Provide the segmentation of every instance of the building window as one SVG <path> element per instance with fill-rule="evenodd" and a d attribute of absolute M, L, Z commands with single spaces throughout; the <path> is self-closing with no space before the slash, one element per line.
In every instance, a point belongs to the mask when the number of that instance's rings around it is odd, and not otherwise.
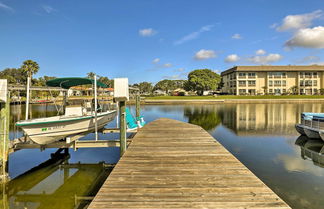
<path fill-rule="evenodd" d="M 312 80 L 306 80 L 305 82 L 305 86 L 312 86 Z"/>
<path fill-rule="evenodd" d="M 273 89 L 269 89 L 269 93 L 273 93 Z"/>
<path fill-rule="evenodd" d="M 313 82 L 313 86 L 317 86 L 317 80 L 314 80 Z"/>
<path fill-rule="evenodd" d="M 282 74 L 283 79 L 284 78 L 286 78 L 286 73 L 284 71 Z"/>
<path fill-rule="evenodd" d="M 246 89 L 239 89 L 239 94 L 242 95 L 246 94 Z"/>
<path fill-rule="evenodd" d="M 270 80 L 269 82 L 269 86 L 273 86 L 273 81 Z"/>
<path fill-rule="evenodd" d="M 305 72 L 305 78 L 311 78 L 312 77 L 312 73 L 310 72 Z"/>
<path fill-rule="evenodd" d="M 317 76 L 317 72 L 313 72 L 313 77 L 316 78 Z"/>
<path fill-rule="evenodd" d="M 255 95 L 256 91 L 255 93 L 255 89 L 249 89 L 248 92 L 250 95 Z"/>
<path fill-rule="evenodd" d="M 239 73 L 239 77 L 242 77 L 240 78 L 244 77 L 245 79 L 246 75 L 245 73 Z"/>
<path fill-rule="evenodd" d="M 248 81 L 248 86 L 256 86 L 256 81 L 254 80 L 252 81 Z"/>
<path fill-rule="evenodd" d="M 281 86 L 281 81 L 279 80 L 275 80 L 274 82 L 274 86 Z"/>
<path fill-rule="evenodd" d="M 302 79 L 300 82 L 300 86 L 304 86 L 304 81 Z"/>
<path fill-rule="evenodd" d="M 302 72 L 299 73 L 301 79 L 302 78 L 304 77 L 304 73 Z"/>
<path fill-rule="evenodd" d="M 254 73 L 248 73 L 248 77 L 250 77 L 251 78 L 252 77 L 253 78 L 257 75 Z"/>
<path fill-rule="evenodd" d="M 286 86 L 286 80 L 283 80 L 282 82 L 282 86 Z"/>
<path fill-rule="evenodd" d="M 246 81 L 239 81 L 239 86 L 246 86 Z"/>
<path fill-rule="evenodd" d="M 286 89 L 283 89 L 282 92 L 285 93 L 286 93 Z"/>

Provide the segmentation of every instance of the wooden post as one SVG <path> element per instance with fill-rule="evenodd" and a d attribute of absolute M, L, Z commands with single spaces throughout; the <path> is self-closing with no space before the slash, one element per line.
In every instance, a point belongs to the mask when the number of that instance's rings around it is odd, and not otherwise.
<path fill-rule="evenodd" d="M 135 100 L 136 114 L 136 118 L 140 117 L 140 95 L 139 94 L 135 96 Z"/>
<path fill-rule="evenodd" d="M 124 101 L 120 101 L 119 104 L 119 110 L 120 132 L 120 156 L 124 156 L 123 155 L 125 152 L 127 147 L 126 140 L 127 140 L 126 135 L 126 114 L 125 110 L 126 106 L 126 102 Z"/>
<path fill-rule="evenodd" d="M 0 103 L 0 149 L 1 169 L 0 173 L 0 177 L 2 181 L 6 181 L 8 178 L 8 165 L 9 145 L 9 127 L 10 109 L 10 105 L 9 96 L 8 94 L 6 103 Z"/>

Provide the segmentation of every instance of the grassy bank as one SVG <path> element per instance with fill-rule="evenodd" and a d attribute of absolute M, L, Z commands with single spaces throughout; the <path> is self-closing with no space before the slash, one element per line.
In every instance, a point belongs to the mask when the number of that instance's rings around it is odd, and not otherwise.
<path fill-rule="evenodd" d="M 279 96 L 271 95 L 248 96 L 225 95 L 224 95 L 220 96 L 162 96 L 150 97 L 146 97 L 145 100 L 218 100 L 237 99 L 324 99 L 324 95 L 283 95 Z"/>

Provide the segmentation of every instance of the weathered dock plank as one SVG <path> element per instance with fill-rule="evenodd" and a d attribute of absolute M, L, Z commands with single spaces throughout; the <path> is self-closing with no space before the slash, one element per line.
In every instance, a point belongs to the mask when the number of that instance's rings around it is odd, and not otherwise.
<path fill-rule="evenodd" d="M 88 208 L 263 208 L 271 208 L 275 209 L 282 208 L 291 208 L 218 142 L 204 130 L 198 126 L 170 119 L 160 119 L 150 123 L 137 133 L 127 150 L 101 188 Z"/>

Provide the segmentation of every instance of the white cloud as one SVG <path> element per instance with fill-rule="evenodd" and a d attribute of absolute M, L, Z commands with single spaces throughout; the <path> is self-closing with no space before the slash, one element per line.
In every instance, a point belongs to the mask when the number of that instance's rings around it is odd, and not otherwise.
<path fill-rule="evenodd" d="M 266 54 L 266 51 L 262 49 L 260 49 L 255 52 L 257 56 L 258 55 L 262 55 Z"/>
<path fill-rule="evenodd" d="M 50 13 L 58 11 L 52 7 L 48 5 L 43 5 L 42 7 L 46 13 L 50 14 Z"/>
<path fill-rule="evenodd" d="M 230 54 L 232 55 L 228 55 L 225 59 L 225 62 L 229 63 L 236 62 L 240 60 L 240 57 L 239 56 L 235 54 Z"/>
<path fill-rule="evenodd" d="M 202 27 L 197 31 L 193 32 L 189 34 L 174 42 L 175 45 L 183 44 L 184 43 L 191 40 L 198 38 L 202 33 L 210 31 L 214 26 L 215 25 L 207 25 Z"/>
<path fill-rule="evenodd" d="M 166 63 L 162 65 L 162 67 L 167 68 L 173 67 L 172 66 L 172 64 L 170 63 Z"/>
<path fill-rule="evenodd" d="M 2 9 L 12 12 L 14 12 L 14 9 L 11 7 L 1 2 L 0 3 L 0 9 Z"/>
<path fill-rule="evenodd" d="M 183 72 L 182 73 L 174 75 L 168 76 L 163 76 L 164 79 L 177 80 L 187 79 L 185 78 L 189 75 L 187 74 L 189 73 Z"/>
<path fill-rule="evenodd" d="M 230 38 L 235 39 L 242 39 L 242 36 L 239 34 L 235 34 Z"/>
<path fill-rule="evenodd" d="M 269 55 L 262 56 L 256 55 L 258 56 L 253 56 L 247 59 L 247 61 L 257 64 L 266 64 L 279 61 L 280 60 L 283 58 L 282 55 L 278 54 L 267 54 Z"/>
<path fill-rule="evenodd" d="M 320 26 L 312 28 L 307 28 L 301 29 L 295 33 L 293 37 L 285 43 L 286 46 L 291 47 L 296 47 L 315 48 L 324 48 L 324 28 L 323 26 Z"/>
<path fill-rule="evenodd" d="M 173 75 L 169 76 L 163 76 L 164 79 L 173 80 L 180 80 L 181 78 L 181 76 L 179 75 Z"/>
<path fill-rule="evenodd" d="M 184 68 L 179 68 L 174 70 L 176 72 L 182 72 L 186 69 Z"/>
<path fill-rule="evenodd" d="M 320 57 L 312 55 L 308 56 L 306 56 L 298 60 L 297 59 L 297 63 L 316 63 L 320 62 L 321 58 L 320 60 Z"/>
<path fill-rule="evenodd" d="M 160 62 L 160 59 L 158 58 L 156 58 L 151 62 L 155 64 Z"/>
<path fill-rule="evenodd" d="M 295 15 L 289 15 L 284 18 L 281 25 L 275 28 L 279 31 L 296 30 L 309 27 L 310 26 L 311 26 L 313 20 L 316 19 L 320 18 L 323 14 L 324 13 L 320 10 L 316 10 L 316 11 L 310 13 Z"/>
<path fill-rule="evenodd" d="M 194 59 L 198 60 L 202 60 L 214 58 L 216 57 L 216 55 L 215 51 L 211 50 L 208 50 L 202 49 L 200 50 L 195 54 Z"/>
<path fill-rule="evenodd" d="M 140 29 L 139 31 L 139 35 L 145 37 L 149 37 L 154 35 L 158 32 L 151 28 L 147 28 L 145 29 Z"/>

